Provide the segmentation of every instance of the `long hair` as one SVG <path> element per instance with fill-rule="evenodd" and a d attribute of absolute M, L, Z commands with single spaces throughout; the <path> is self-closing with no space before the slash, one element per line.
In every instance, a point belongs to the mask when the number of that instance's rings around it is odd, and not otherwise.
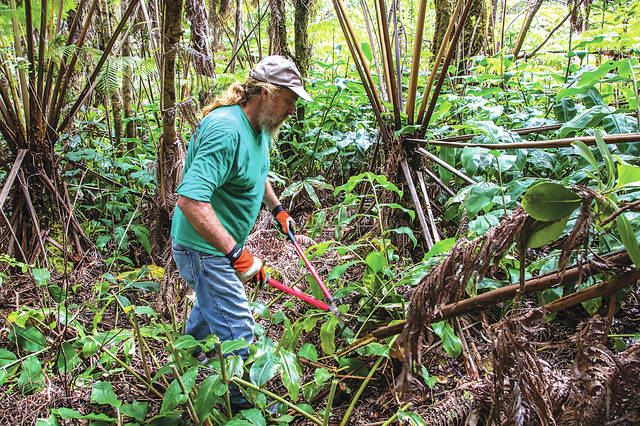
<path fill-rule="evenodd" d="M 215 97 L 213 101 L 202 109 L 201 116 L 203 119 L 208 113 L 221 106 L 229 106 L 239 104 L 243 106 L 252 98 L 260 94 L 262 88 L 266 89 L 268 94 L 276 94 L 283 88 L 270 83 L 257 80 L 251 77 L 247 77 L 245 83 L 235 82 L 228 86 L 226 90 L 219 95 Z"/>

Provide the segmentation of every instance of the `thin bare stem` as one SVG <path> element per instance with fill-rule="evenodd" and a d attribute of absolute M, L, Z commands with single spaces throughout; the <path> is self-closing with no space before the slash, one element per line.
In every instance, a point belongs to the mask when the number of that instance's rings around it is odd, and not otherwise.
<path fill-rule="evenodd" d="M 420 60 L 426 11 L 426 0 L 421 0 L 419 7 L 413 50 L 412 63 L 407 98 L 407 105 L 406 109 L 408 117 L 408 124 L 413 124 L 414 122 L 415 103 L 417 92 L 417 84 L 419 73 Z"/>

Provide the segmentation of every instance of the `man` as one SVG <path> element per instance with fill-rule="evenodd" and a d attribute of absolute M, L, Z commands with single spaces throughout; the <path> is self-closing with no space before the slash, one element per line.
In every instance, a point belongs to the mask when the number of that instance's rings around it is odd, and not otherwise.
<path fill-rule="evenodd" d="M 172 223 L 173 255 L 181 277 L 195 290 L 196 300 L 186 324 L 186 333 L 201 341 L 210 334 L 215 334 L 223 341 L 243 338 L 250 344 L 253 339 L 254 320 L 249 307 L 243 284 L 247 282 L 261 283 L 266 279 L 262 261 L 242 247 L 258 215 L 262 202 L 272 211 L 277 228 L 286 235 L 288 228 L 294 226 L 293 220 L 282 207 L 267 178 L 270 164 L 269 148 L 281 125 L 294 111 L 298 96 L 307 102 L 312 100 L 303 87 L 301 76 L 293 62 L 281 56 L 269 56 L 258 63 L 244 83 L 234 83 L 210 105 L 203 110 L 204 118 L 189 145 L 181 183 L 176 190 L 179 195 Z M 247 406 L 247 401 L 236 387 L 231 387 L 231 403 L 240 407 Z M 245 361 L 249 352 L 246 348 L 238 352 Z"/>

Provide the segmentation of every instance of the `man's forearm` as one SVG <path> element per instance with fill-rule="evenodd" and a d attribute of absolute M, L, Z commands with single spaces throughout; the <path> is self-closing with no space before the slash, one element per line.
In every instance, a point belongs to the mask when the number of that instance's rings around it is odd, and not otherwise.
<path fill-rule="evenodd" d="M 268 180 L 267 180 L 265 184 L 265 192 L 264 196 L 263 201 L 267 208 L 271 212 L 278 204 L 279 206 L 280 202 Z"/>
<path fill-rule="evenodd" d="M 196 201 L 180 195 L 177 204 L 180 209 L 191 225 L 201 237 L 217 250 L 226 255 L 231 251 L 236 244 L 235 240 L 223 226 L 220 222 L 210 204 L 211 203 Z"/>

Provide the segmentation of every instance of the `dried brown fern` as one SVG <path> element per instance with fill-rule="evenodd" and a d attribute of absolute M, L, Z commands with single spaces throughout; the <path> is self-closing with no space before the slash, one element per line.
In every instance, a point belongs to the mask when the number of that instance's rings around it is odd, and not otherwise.
<path fill-rule="evenodd" d="M 406 325 L 400 340 L 405 348 L 404 368 L 399 381 L 400 388 L 406 391 L 409 385 L 416 385 L 421 388 L 421 383 L 413 374 L 414 362 L 420 367 L 422 359 L 422 348 L 426 325 L 431 323 L 435 315 L 444 304 L 462 297 L 464 287 L 472 277 L 482 278 L 492 265 L 500 260 L 511 246 L 517 234 L 521 231 L 528 217 L 527 213 L 519 207 L 499 225 L 493 228 L 483 236 L 471 242 L 461 238 L 451 250 L 449 255 L 428 274 L 418 285 L 412 297 Z M 434 336 L 430 332 L 427 337 L 429 345 L 432 341 Z"/>

